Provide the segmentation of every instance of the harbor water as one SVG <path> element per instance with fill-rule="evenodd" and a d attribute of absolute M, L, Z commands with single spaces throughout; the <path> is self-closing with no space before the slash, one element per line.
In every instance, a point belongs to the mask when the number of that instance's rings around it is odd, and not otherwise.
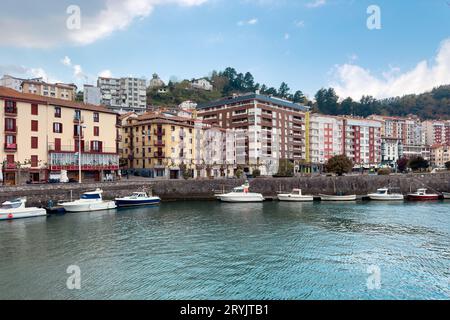
<path fill-rule="evenodd" d="M 450 299 L 450 202 L 437 201 L 426 203 L 385 203 L 365 202 L 343 203 L 290 203 L 272 202 L 248 204 L 227 204 L 216 202 L 184 202 L 164 203 L 159 206 L 65 215 L 0 222 L 0 299 Z M 67 272 L 69 266 L 79 268 L 81 289 L 69 289 L 67 283 L 72 274 Z"/>

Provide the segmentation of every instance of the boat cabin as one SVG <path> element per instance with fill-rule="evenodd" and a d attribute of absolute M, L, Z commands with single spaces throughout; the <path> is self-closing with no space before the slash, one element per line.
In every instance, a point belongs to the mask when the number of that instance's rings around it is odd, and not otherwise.
<path fill-rule="evenodd" d="M 130 197 L 130 198 L 137 199 L 142 198 L 146 198 L 148 197 L 146 193 L 144 192 L 134 192 Z"/>
<path fill-rule="evenodd" d="M 293 195 L 300 195 L 301 197 L 302 193 L 302 190 L 300 189 L 293 189 L 291 193 Z"/>

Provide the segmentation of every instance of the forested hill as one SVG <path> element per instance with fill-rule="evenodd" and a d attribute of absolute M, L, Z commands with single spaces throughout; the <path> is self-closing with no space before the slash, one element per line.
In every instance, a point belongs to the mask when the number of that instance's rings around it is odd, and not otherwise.
<path fill-rule="evenodd" d="M 222 71 L 214 71 L 206 77 L 214 86 L 214 91 L 206 91 L 191 88 L 189 79 L 180 82 L 170 81 L 166 88 L 167 92 L 162 93 L 156 88 L 147 90 L 147 99 L 149 104 L 159 106 L 178 106 L 182 101 L 191 100 L 198 103 L 208 102 L 229 96 L 234 93 L 246 93 L 258 90 L 263 94 L 270 95 L 313 107 L 313 110 L 324 114 L 337 115 L 351 115 L 364 117 L 374 114 L 397 116 L 405 116 L 413 114 L 425 119 L 450 119 L 450 85 L 441 86 L 434 89 L 430 92 L 378 100 L 370 96 L 364 96 L 358 101 L 344 97 L 338 97 L 333 88 L 322 88 L 315 95 L 315 102 L 308 100 L 301 90 L 292 90 L 287 83 L 281 82 L 279 89 L 256 82 L 251 72 L 241 73 L 230 67 Z"/>
<path fill-rule="evenodd" d="M 340 115 L 352 115 L 365 117 L 374 114 L 393 116 L 406 116 L 411 114 L 416 115 L 423 119 L 450 119 L 450 85 L 444 85 L 436 88 L 429 92 L 418 94 L 407 95 L 400 97 L 378 100 L 370 96 L 363 96 L 360 101 L 355 101 L 350 98 L 342 100 L 337 96 L 333 88 L 319 90 L 315 96 L 316 101 L 313 106 L 315 110 L 325 114 Z"/>

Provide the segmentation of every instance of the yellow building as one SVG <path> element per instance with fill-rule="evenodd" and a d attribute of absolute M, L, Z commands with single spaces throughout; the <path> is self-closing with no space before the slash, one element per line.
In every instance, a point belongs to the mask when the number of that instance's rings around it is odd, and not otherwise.
<path fill-rule="evenodd" d="M 63 179 L 66 173 L 68 178 L 78 180 L 79 174 L 79 156 L 78 151 L 81 147 L 81 156 L 82 178 L 86 180 L 98 181 L 113 177 L 119 169 L 117 115 L 105 107 L 88 105 L 71 101 L 18 92 L 12 89 L 0 87 L 0 125 L 3 125 L 0 141 L 1 145 L 0 154 L 3 163 L 2 172 L 4 184 L 18 184 L 26 181 L 35 182 Z"/>
<path fill-rule="evenodd" d="M 41 81 L 33 80 L 23 80 L 22 85 L 22 92 L 32 94 L 39 95 L 47 97 L 55 98 L 72 101 L 75 101 L 77 89 L 77 86 L 73 84 L 68 84 L 60 83 L 52 84 Z"/>
<path fill-rule="evenodd" d="M 122 117 L 122 123 L 121 136 L 122 140 L 121 147 L 121 157 L 129 169 L 148 169 L 148 173 L 150 177 L 164 177 L 174 179 L 180 178 L 183 173 L 193 177 L 195 169 L 195 138 L 194 121 L 193 119 L 156 113 L 148 113 L 138 116 L 128 114 Z"/>
<path fill-rule="evenodd" d="M 444 168 L 446 163 L 450 161 L 450 146 L 439 144 L 431 146 L 430 151 L 431 164 L 433 167 Z"/>

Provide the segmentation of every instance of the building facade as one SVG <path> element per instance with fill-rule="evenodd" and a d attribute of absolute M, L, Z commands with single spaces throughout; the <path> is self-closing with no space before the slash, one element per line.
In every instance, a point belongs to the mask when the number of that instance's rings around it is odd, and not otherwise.
<path fill-rule="evenodd" d="M 142 113 L 146 111 L 147 106 L 146 97 L 146 81 L 145 79 L 129 77 L 125 78 L 112 78 L 98 77 L 97 86 L 101 92 L 101 100 L 102 104 L 113 110 L 124 113 L 131 111 Z"/>
<path fill-rule="evenodd" d="M 430 162 L 432 167 L 439 168 L 445 168 L 445 164 L 450 161 L 450 146 L 446 145 L 434 145 L 430 147 Z"/>
<path fill-rule="evenodd" d="M 3 162 L 2 168 L 3 182 L 9 185 L 24 183 L 26 181 L 33 182 L 48 181 L 52 177 L 60 176 L 64 173 L 70 179 L 79 180 L 79 162 L 81 149 L 81 158 L 82 180 L 101 181 L 108 177 L 116 175 L 119 168 L 119 157 L 117 151 L 117 140 L 116 114 L 103 107 L 83 104 L 71 101 L 18 92 L 8 88 L 0 87 L 0 116 L 4 134 L 0 136 L 1 149 L 0 156 Z"/>
<path fill-rule="evenodd" d="M 203 90 L 208 91 L 212 91 L 213 89 L 213 85 L 207 79 L 203 78 L 199 79 L 196 79 L 191 82 L 191 87 L 195 89 Z"/>
<path fill-rule="evenodd" d="M 306 141 L 304 133 L 308 108 L 288 101 L 257 94 L 247 94 L 239 96 L 235 96 L 198 106 L 198 115 L 205 123 L 235 132 L 236 158 L 237 165 L 244 168 L 244 172 L 249 172 L 257 167 L 263 175 L 277 173 L 280 159 L 302 162 L 305 158 Z"/>
<path fill-rule="evenodd" d="M 85 104 L 100 105 L 101 103 L 102 97 L 100 88 L 90 85 L 84 85 L 83 96 L 83 101 Z"/>

